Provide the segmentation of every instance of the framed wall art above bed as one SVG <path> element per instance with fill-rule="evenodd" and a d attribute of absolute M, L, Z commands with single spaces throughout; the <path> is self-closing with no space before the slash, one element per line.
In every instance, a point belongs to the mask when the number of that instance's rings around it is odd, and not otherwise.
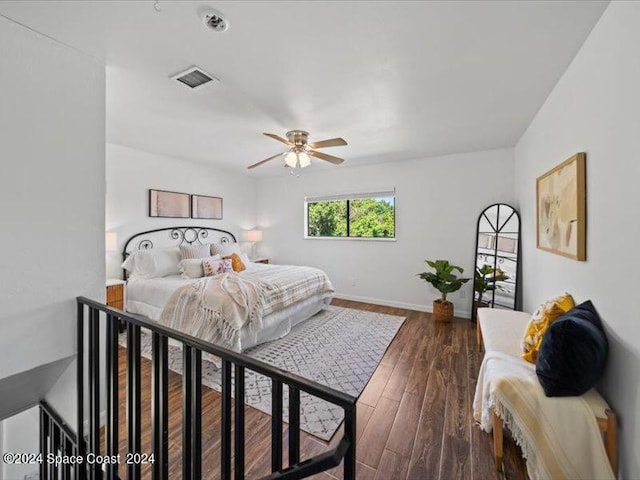
<path fill-rule="evenodd" d="M 195 219 L 223 219 L 223 199 L 219 197 L 215 197 L 200 195 L 191 195 L 191 216 Z"/>
<path fill-rule="evenodd" d="M 149 189 L 149 217 L 181 218 L 190 218 L 191 214 L 190 203 L 190 195 L 186 193 Z"/>

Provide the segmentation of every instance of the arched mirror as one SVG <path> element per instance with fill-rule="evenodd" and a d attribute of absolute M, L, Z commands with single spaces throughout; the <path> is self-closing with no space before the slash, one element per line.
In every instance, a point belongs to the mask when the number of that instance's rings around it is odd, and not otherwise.
<path fill-rule="evenodd" d="M 474 293 L 472 308 L 472 320 L 475 320 L 478 307 L 490 307 L 516 310 L 518 302 L 519 259 L 520 229 L 520 218 L 518 212 L 512 207 L 506 204 L 495 204 L 486 208 L 478 217 L 475 256 Z"/>

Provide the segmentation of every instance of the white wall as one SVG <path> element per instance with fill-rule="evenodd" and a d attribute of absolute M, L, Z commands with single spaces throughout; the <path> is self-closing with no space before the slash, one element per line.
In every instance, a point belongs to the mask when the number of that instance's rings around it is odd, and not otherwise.
<path fill-rule="evenodd" d="M 104 136 L 105 127 L 104 67 L 87 56 L 0 17 L 0 96 L 0 218 L 2 222 L 0 273 L 0 379 L 75 354 L 75 296 L 84 295 L 100 300 L 104 298 Z M 66 421 L 75 422 L 75 411 L 62 408 L 75 400 L 75 385 L 72 381 L 52 402 L 53 407 L 67 412 Z M 7 435 L 6 428 L 4 449 L 11 450 L 20 439 L 18 434 Z"/>
<path fill-rule="evenodd" d="M 635 304 L 638 293 L 638 282 L 635 276 L 640 270 L 640 223 L 638 219 L 640 164 L 640 64 L 638 53 L 640 42 L 640 4 L 614 2 L 607 9 L 578 54 L 518 144 L 516 150 L 516 188 L 519 206 L 523 215 L 524 291 L 525 308 L 530 310 L 550 296 L 566 290 L 572 293 L 579 301 L 591 299 L 605 322 L 610 343 L 610 355 L 602 392 L 620 415 L 621 427 L 620 443 L 623 479 L 640 479 L 640 346 L 640 316 Z M 538 250 L 535 245 L 535 178 L 580 150 L 587 153 L 587 262 L 578 262 Z"/>
<path fill-rule="evenodd" d="M 131 235 L 147 230 L 179 225 L 201 225 L 227 230 L 235 235 L 239 242 L 243 242 L 243 231 L 255 227 L 255 208 L 256 198 L 253 178 L 202 164 L 141 151 L 114 144 L 107 144 L 106 153 L 107 200 L 106 211 L 106 227 L 108 231 L 116 231 L 118 235 L 119 251 Z M 223 220 L 152 218 L 148 216 L 148 192 L 149 188 L 189 193 L 223 197 Z M 107 277 L 112 278 L 120 278 L 122 274 L 120 267 L 122 261 L 120 252 L 107 254 Z"/>
<path fill-rule="evenodd" d="M 3 427 L 0 430 L 0 452 L 25 453 L 39 453 L 39 441 L 38 430 L 39 420 L 39 407 L 34 407 L 11 417 L 1 422 Z M 3 462 L 3 471 L 0 479 L 15 480 L 24 478 L 27 475 L 37 473 L 39 468 L 39 464 L 7 464 Z"/>
<path fill-rule="evenodd" d="M 270 257 L 273 262 L 312 265 L 326 270 L 337 291 L 342 297 L 430 311 L 432 302 L 440 294 L 415 275 L 428 269 L 424 259 L 447 259 L 465 268 L 465 273 L 472 277 L 477 216 L 488 205 L 495 202 L 511 203 L 513 199 L 513 150 L 496 150 L 358 167 L 343 167 L 321 172 L 303 171 L 300 178 L 285 175 L 260 179 L 258 187 L 258 226 L 264 230 L 264 238 L 257 248 L 260 254 Z M 304 239 L 304 196 L 374 191 L 396 187 L 397 219 L 397 242 L 382 241 Z M 456 307 L 456 315 L 469 315 L 472 285 L 470 281 L 464 289 L 465 299 L 459 292 L 450 296 Z"/>

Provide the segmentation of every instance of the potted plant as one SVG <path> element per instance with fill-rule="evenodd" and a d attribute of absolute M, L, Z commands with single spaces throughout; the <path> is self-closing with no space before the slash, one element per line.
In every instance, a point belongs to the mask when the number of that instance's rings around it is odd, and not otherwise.
<path fill-rule="evenodd" d="M 463 284 L 467 282 L 470 278 L 460 278 L 453 272 L 458 271 L 461 275 L 464 270 L 458 266 L 452 265 L 446 260 L 440 260 L 432 261 L 426 260 L 426 262 L 435 272 L 425 272 L 418 274 L 419 277 L 429 283 L 440 292 L 442 296 L 433 302 L 433 313 L 436 321 L 446 322 L 450 321 L 453 316 L 454 310 L 453 304 L 447 300 L 447 294 L 452 293 L 460 289 Z"/>
<path fill-rule="evenodd" d="M 473 307 L 474 309 L 473 318 L 477 318 L 477 308 L 488 307 L 490 304 L 484 301 L 484 295 L 486 292 L 495 290 L 497 281 L 502 281 L 506 280 L 510 277 L 500 269 L 494 269 L 490 264 L 485 264 L 480 268 L 476 267 L 475 271 L 474 290 L 477 295 L 476 296 Z"/>

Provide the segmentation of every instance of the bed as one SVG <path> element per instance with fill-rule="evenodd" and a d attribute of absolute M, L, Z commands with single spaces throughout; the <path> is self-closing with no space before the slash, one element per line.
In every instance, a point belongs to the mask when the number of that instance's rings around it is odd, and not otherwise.
<path fill-rule="evenodd" d="M 171 259 L 175 249 L 185 245 L 232 244 L 236 242 L 235 236 L 229 232 L 213 228 L 189 226 L 158 229 L 133 235 L 126 243 L 123 252 L 125 260 L 150 253 L 171 252 L 160 274 L 155 276 L 130 275 L 131 270 L 124 270 L 127 283 L 125 308 L 129 312 L 139 314 L 207 341 L 241 352 L 255 346 L 287 335 L 294 326 L 312 317 L 330 303 L 334 293 L 332 285 L 323 271 L 309 267 L 286 266 L 252 263 L 247 264 L 245 271 L 219 274 L 212 277 L 188 278 L 176 272 Z M 235 315 L 239 303 L 247 299 L 234 300 L 227 290 L 249 291 L 255 297 L 256 307 L 251 309 L 251 315 L 241 311 L 231 335 L 220 325 L 231 323 L 224 318 L 231 309 Z M 295 290 L 296 285 L 310 285 L 310 278 L 314 284 L 291 299 L 287 292 Z M 268 300 L 279 293 L 278 302 Z M 217 310 L 216 315 L 207 314 L 213 310 Z M 220 288 L 229 285 L 234 288 Z"/>

